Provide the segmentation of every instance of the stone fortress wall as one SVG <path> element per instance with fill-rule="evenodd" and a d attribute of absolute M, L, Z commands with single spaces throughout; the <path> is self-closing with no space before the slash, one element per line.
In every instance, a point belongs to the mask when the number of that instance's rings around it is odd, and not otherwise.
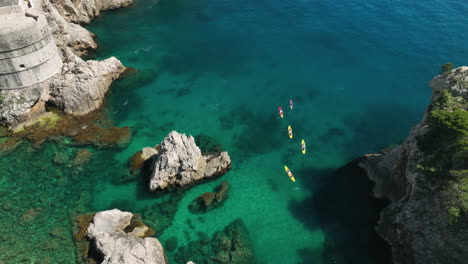
<path fill-rule="evenodd" d="M 42 82 L 56 74 L 62 68 L 62 61 L 45 16 L 34 9 L 34 0 L 0 0 L 0 90 L 8 90 L 26 88 Z"/>

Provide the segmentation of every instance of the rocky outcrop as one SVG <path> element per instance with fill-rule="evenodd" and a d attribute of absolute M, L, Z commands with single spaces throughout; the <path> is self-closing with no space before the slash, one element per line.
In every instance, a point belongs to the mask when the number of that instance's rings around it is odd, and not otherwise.
<path fill-rule="evenodd" d="M 42 0 L 41 7 L 40 7 L 46 17 L 57 45 L 62 52 L 62 57 L 65 61 L 69 61 L 73 53 L 79 56 L 97 48 L 97 45 L 93 38 L 93 34 L 77 24 L 68 22 L 60 13 L 57 8 L 61 6 L 60 3 L 68 1 L 58 1 Z"/>
<path fill-rule="evenodd" d="M 74 61 L 66 62 L 60 73 L 50 80 L 50 97 L 49 101 L 65 111 L 66 113 L 78 115 L 83 115 L 100 107 L 111 82 L 118 78 L 120 73 L 126 68 L 114 57 L 101 61 L 84 61 L 75 55 Z"/>
<path fill-rule="evenodd" d="M 96 49 L 96 44 L 91 33 L 76 23 L 89 23 L 91 19 L 98 15 L 100 10 L 111 9 L 129 5 L 133 0 L 78 0 L 74 1 L 68 0 L 63 1 L 53 0 L 42 0 L 37 2 L 35 7 L 42 17 L 46 18 L 51 34 L 58 48 L 63 64 L 59 72 L 47 80 L 39 82 L 19 90 L 8 89 L 0 91 L 0 125 L 14 128 L 23 122 L 41 115 L 45 110 L 45 104 L 53 104 L 61 108 L 70 114 L 81 115 L 88 113 L 100 107 L 105 94 L 113 80 L 117 79 L 125 69 L 121 62 L 113 57 L 103 61 L 85 61 L 78 57 Z"/>
<path fill-rule="evenodd" d="M 149 237 L 144 237 L 148 226 L 139 226 L 131 228 L 133 214 L 128 212 L 123 212 L 116 209 L 96 213 L 92 222 L 87 229 L 87 237 L 93 240 L 93 245 L 97 251 L 102 257 L 102 264 L 125 264 L 129 263 L 142 264 L 163 264 L 167 263 L 163 249 L 159 241 L 155 238 Z"/>
<path fill-rule="evenodd" d="M 392 203 L 383 210 L 376 231 L 392 246 L 393 260 L 395 264 L 426 263 L 464 263 L 468 257 L 468 184 L 467 165 L 468 156 L 461 142 L 466 139 L 467 124 L 465 123 L 468 94 L 468 67 L 462 67 L 435 77 L 430 83 L 433 92 L 432 103 L 425 113 L 423 120 L 412 129 L 407 139 L 398 147 L 386 153 L 367 155 L 360 166 L 366 169 L 368 175 L 375 183 L 374 196 L 388 198 Z"/>
<path fill-rule="evenodd" d="M 80 24 L 81 23 L 90 23 L 92 19 L 98 16 L 102 10 L 114 9 L 127 6 L 131 4 L 134 0 L 73 0 L 75 1 L 67 0 L 51 0 L 51 1 L 57 9 L 59 13 L 63 16 L 66 21 Z"/>
<path fill-rule="evenodd" d="M 151 191 L 166 189 L 172 187 L 179 187 L 191 184 L 198 181 L 223 174 L 229 170 L 231 166 L 231 161 L 227 152 L 223 152 L 216 156 L 203 156 L 200 150 L 197 146 L 192 136 L 187 137 L 185 134 L 180 134 L 173 130 L 161 143 L 158 148 L 158 154 L 154 159 L 151 168 L 149 187 Z"/>

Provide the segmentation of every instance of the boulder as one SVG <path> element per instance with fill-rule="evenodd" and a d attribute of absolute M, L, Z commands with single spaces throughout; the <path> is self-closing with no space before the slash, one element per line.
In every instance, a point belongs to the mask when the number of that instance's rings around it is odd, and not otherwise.
<path fill-rule="evenodd" d="M 223 152 L 216 156 L 203 156 L 193 137 L 173 131 L 160 143 L 158 154 L 152 163 L 149 186 L 151 191 L 166 189 L 172 187 L 179 187 L 191 184 L 197 181 L 208 178 L 220 175 L 228 171 L 231 167 L 231 161 L 227 152 Z"/>
<path fill-rule="evenodd" d="M 211 209 L 219 207 L 222 203 L 228 196 L 229 184 L 227 181 L 223 181 L 219 187 L 218 185 L 216 192 L 207 192 L 203 194 L 193 201 L 189 206 L 189 210 L 194 213 L 204 212 Z"/>
<path fill-rule="evenodd" d="M 132 222 L 133 214 L 129 212 L 123 212 L 117 209 L 99 212 L 94 216 L 93 221 L 89 226 L 87 230 L 87 234 L 88 238 L 93 240 L 93 245 L 98 253 L 102 255 L 102 264 L 122 264 L 127 263 L 144 264 L 148 263 L 155 264 L 166 264 L 165 255 L 162 247 L 160 243 L 156 238 L 150 237 L 139 237 L 144 235 L 145 226 L 138 226 L 134 228 L 128 228 Z"/>
<path fill-rule="evenodd" d="M 142 151 L 137 151 L 129 160 L 129 170 L 131 174 L 139 174 L 140 171 L 148 165 L 150 165 L 149 163 L 154 156 L 158 154 L 158 151 L 154 148 L 150 147 L 146 147 L 141 150 Z"/>
<path fill-rule="evenodd" d="M 255 263 L 255 257 L 252 245 L 251 244 L 248 232 L 245 225 L 241 219 L 237 219 L 232 222 L 223 230 L 216 232 L 211 239 L 207 238 L 206 235 L 200 236 L 200 240 L 191 241 L 186 245 L 180 246 L 174 256 L 176 263 L 184 263 L 188 259 L 193 260 L 188 263 L 202 263 L 235 264 L 246 264 Z M 208 243 L 204 241 L 208 239 Z"/>

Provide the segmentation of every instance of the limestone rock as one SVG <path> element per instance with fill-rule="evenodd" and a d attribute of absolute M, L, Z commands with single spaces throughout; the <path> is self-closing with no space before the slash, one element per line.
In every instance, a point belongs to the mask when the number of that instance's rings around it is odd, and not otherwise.
<path fill-rule="evenodd" d="M 77 23 L 89 22 L 93 18 L 102 10 L 121 7 L 130 4 L 132 0 L 43 0 L 38 2 L 35 10 L 30 9 L 26 11 L 28 19 L 33 20 L 36 15 L 40 23 L 47 25 L 44 30 L 39 30 L 37 34 L 45 32 L 49 34 L 44 39 L 54 39 L 50 42 L 55 48 L 54 41 L 59 50 L 49 68 L 57 67 L 60 71 L 54 71 L 55 75 L 51 78 L 52 74 L 46 79 L 38 79 L 33 83 L 27 82 L 27 87 L 20 89 L 0 90 L 0 125 L 8 126 L 14 128 L 18 125 L 45 112 L 45 103 L 52 103 L 62 108 L 68 113 L 83 115 L 98 108 L 101 104 L 102 100 L 112 81 L 119 77 L 125 68 L 116 58 L 111 58 L 104 61 L 84 61 L 78 57 L 98 48 L 91 33 Z M 23 78 L 22 83 L 31 79 Z M 31 62 L 41 62 L 37 58 Z M 30 65 L 22 63 L 17 65 Z"/>
<path fill-rule="evenodd" d="M 153 156 L 158 154 L 158 151 L 154 148 L 149 147 L 145 147 L 144 149 L 143 147 L 141 154 L 141 158 L 146 161 L 147 160 L 153 157 Z"/>
<path fill-rule="evenodd" d="M 127 6 L 131 4 L 134 0 L 69 0 L 50 0 L 56 7 L 58 11 L 68 22 L 81 23 L 90 23 L 91 20 L 99 15 L 102 10 L 114 9 Z"/>
<path fill-rule="evenodd" d="M 89 236 L 93 238 L 101 233 L 109 233 L 113 232 L 117 230 L 122 230 L 130 224 L 133 214 L 128 212 L 123 212 L 117 209 L 112 210 L 104 211 L 96 213 L 93 219 L 93 223 L 90 224 L 87 231 Z"/>
<path fill-rule="evenodd" d="M 200 150 L 196 145 L 193 136 L 188 137 L 184 134 L 180 134 L 173 130 L 160 144 L 158 155 L 154 160 L 151 167 L 151 171 L 149 187 L 151 191 L 173 187 L 178 187 L 188 185 L 199 180 L 219 175 L 230 169 L 231 162 L 229 157 L 225 151 L 219 155 L 207 161 L 202 155 Z"/>
<path fill-rule="evenodd" d="M 118 78 L 119 74 L 124 71 L 125 67 L 114 57 L 101 61 L 84 61 L 75 55 L 74 61 L 65 63 L 61 73 L 53 77 L 50 81 L 50 101 L 61 108 L 66 112 L 70 114 L 83 115 L 95 110 L 101 106 L 104 97 L 112 81 Z"/>
<path fill-rule="evenodd" d="M 61 3 L 68 1 L 46 0 L 42 0 L 42 9 L 47 19 L 56 43 L 58 47 L 62 50 L 62 56 L 64 61 L 68 61 L 71 56 L 71 52 L 73 52 L 77 55 L 81 55 L 97 48 L 97 44 L 95 42 L 91 33 L 79 25 L 67 21 L 58 10 L 57 7 L 61 7 Z"/>
<path fill-rule="evenodd" d="M 14 126 L 31 118 L 34 114 L 33 107 L 41 98 L 44 89 L 42 85 L 35 85 L 30 87 L 22 89 L 16 90 L 0 90 L 0 125 L 10 125 Z"/>
<path fill-rule="evenodd" d="M 205 170 L 205 177 L 210 177 L 220 175 L 225 173 L 229 170 L 231 165 L 231 161 L 229 156 L 225 150 L 224 152 L 222 152 L 217 156 L 213 157 L 213 158 L 208 160 Z"/>
<path fill-rule="evenodd" d="M 103 258 L 102 264 L 125 264 L 129 263 L 142 264 L 166 264 L 163 248 L 160 243 L 156 238 L 149 237 L 141 238 L 138 236 L 141 230 L 131 231 L 126 234 L 125 228 L 130 225 L 133 214 L 128 212 L 123 212 L 117 209 L 99 212 L 94 216 L 93 221 L 89 226 L 87 230 L 88 237 L 94 241 L 93 245 Z"/>

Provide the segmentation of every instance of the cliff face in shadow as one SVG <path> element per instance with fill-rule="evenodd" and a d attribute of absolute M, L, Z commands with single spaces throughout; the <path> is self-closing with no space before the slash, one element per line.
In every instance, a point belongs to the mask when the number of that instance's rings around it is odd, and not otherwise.
<path fill-rule="evenodd" d="M 367 155 L 359 164 L 375 183 L 374 192 L 375 197 L 388 198 L 392 203 L 382 211 L 377 229 L 378 233 L 391 245 L 394 263 L 464 263 L 468 258 L 468 114 L 468 67 L 461 67 L 444 73 L 434 78 L 430 83 L 432 90 L 432 102 L 426 111 L 422 121 L 412 129 L 407 139 L 400 145 L 387 153 Z"/>
<path fill-rule="evenodd" d="M 374 228 L 379 218 L 380 211 L 389 203 L 385 200 L 372 197 L 372 189 L 373 183 L 368 179 L 364 170 L 357 165 L 362 159 L 358 159 L 337 170 L 325 170 L 307 169 L 296 173 L 304 176 L 305 184 L 313 193 L 310 197 L 302 201 L 294 201 L 289 205 L 292 214 L 308 228 L 312 230 L 323 229 L 325 240 L 323 251 L 312 248 L 305 248 L 298 251 L 298 255 L 304 260 L 300 263 L 311 263 L 319 258 L 323 258 L 323 263 L 330 264 L 347 264 L 351 263 L 368 264 L 378 263 L 383 264 L 390 264 L 390 251 L 388 245 L 377 234 Z"/>

